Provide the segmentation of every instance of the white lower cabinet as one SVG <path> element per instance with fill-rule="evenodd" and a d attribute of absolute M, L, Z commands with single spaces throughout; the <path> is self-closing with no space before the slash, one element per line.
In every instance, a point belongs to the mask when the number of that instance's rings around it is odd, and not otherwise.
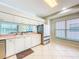
<path fill-rule="evenodd" d="M 35 34 L 37 35 L 29 35 L 25 36 L 25 49 L 27 49 L 35 46 L 41 43 L 41 35 L 37 34 L 39 35 Z"/>
<path fill-rule="evenodd" d="M 31 48 L 32 46 L 31 41 L 31 37 L 30 36 L 26 36 L 25 39 L 25 49 Z"/>
<path fill-rule="evenodd" d="M 10 56 L 15 54 L 15 39 L 8 39 L 10 40 L 6 40 L 6 57 Z"/>
<path fill-rule="evenodd" d="M 10 56 L 18 53 L 25 50 L 24 47 L 24 39 L 22 38 L 17 38 L 15 39 L 10 39 L 6 40 L 6 57 L 9 57 Z"/>
<path fill-rule="evenodd" d="M 36 45 L 39 45 L 41 42 L 41 35 L 37 35 L 36 38 Z"/>
<path fill-rule="evenodd" d="M 36 41 L 36 40 L 35 36 L 32 36 L 31 40 L 32 46 L 33 48 L 36 44 L 37 46 Z"/>
<path fill-rule="evenodd" d="M 18 53 L 24 50 L 24 38 L 20 37 L 21 38 L 17 38 L 15 41 L 15 52 Z"/>
<path fill-rule="evenodd" d="M 10 56 L 18 53 L 25 50 L 35 46 L 41 43 L 41 35 L 37 34 L 33 35 L 32 34 L 28 35 L 23 35 L 19 36 L 14 39 L 7 39 L 6 42 L 6 57 L 9 57 Z"/>
<path fill-rule="evenodd" d="M 41 39 L 40 35 L 34 35 L 31 37 L 32 47 L 33 47 L 40 44 L 41 43 Z"/>

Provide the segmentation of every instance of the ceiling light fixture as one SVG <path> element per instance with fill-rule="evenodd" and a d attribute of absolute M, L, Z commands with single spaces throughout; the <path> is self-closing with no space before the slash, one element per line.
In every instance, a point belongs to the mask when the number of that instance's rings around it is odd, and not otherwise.
<path fill-rule="evenodd" d="M 56 6 L 57 4 L 56 0 L 44 0 L 46 4 L 48 4 L 51 8 L 52 6 L 52 8 Z"/>
<path fill-rule="evenodd" d="M 58 14 L 61 14 L 66 13 L 72 10 L 70 9 L 66 9 L 62 11 Z"/>
<path fill-rule="evenodd" d="M 68 8 L 62 8 L 62 10 L 66 10 Z"/>

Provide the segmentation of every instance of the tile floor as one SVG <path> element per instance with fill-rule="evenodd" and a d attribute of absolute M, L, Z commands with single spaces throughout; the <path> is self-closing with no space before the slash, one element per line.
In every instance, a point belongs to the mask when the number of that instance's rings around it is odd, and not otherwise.
<path fill-rule="evenodd" d="M 79 59 L 79 45 L 76 46 L 78 47 L 72 46 L 76 44 L 74 44 L 69 42 L 69 43 L 65 41 L 65 42 L 61 44 L 61 42 L 56 43 L 58 42 L 48 44 L 44 46 L 41 45 L 36 47 L 32 48 L 34 51 L 34 53 L 30 54 L 32 55 L 27 56 L 24 58 L 22 59 Z M 16 59 L 14 56 L 13 59 Z M 11 57 L 11 59 L 12 59 L 12 58 Z"/>

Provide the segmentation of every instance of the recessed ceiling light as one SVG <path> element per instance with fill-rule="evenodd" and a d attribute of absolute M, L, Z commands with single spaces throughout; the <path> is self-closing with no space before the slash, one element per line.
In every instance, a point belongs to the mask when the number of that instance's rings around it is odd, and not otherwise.
<path fill-rule="evenodd" d="M 48 4 L 51 8 L 52 6 L 52 8 L 56 6 L 57 4 L 56 0 L 44 0 L 46 4 Z"/>
<path fill-rule="evenodd" d="M 58 14 L 61 14 L 66 13 L 72 10 L 70 9 L 66 9 L 62 11 Z"/>
<path fill-rule="evenodd" d="M 66 10 L 68 8 L 62 8 L 62 10 Z"/>

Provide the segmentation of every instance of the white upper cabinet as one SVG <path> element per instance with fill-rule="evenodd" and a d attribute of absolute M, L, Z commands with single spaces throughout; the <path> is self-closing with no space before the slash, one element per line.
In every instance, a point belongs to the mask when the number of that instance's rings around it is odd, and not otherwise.
<path fill-rule="evenodd" d="M 44 24 L 44 36 L 49 36 L 50 34 L 50 26 L 48 24 Z"/>
<path fill-rule="evenodd" d="M 14 18 L 12 15 L 0 12 L 0 21 L 9 21 L 10 22 L 11 21 L 12 22 Z"/>

